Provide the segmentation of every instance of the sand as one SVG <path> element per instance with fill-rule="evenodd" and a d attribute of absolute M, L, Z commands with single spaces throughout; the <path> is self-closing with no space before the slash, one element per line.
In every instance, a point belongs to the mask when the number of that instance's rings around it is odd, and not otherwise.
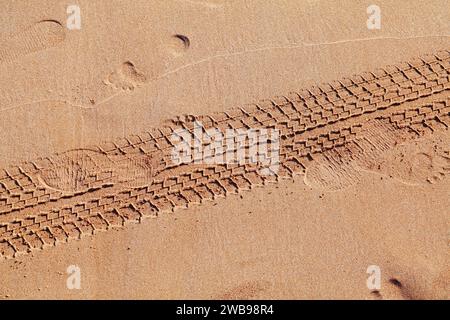
<path fill-rule="evenodd" d="M 67 1 L 41 1 L 39 5 L 6 1 L 0 16 L 0 97 L 0 124 L 3 129 L 0 142 L 0 299 L 58 299 L 449 299 L 450 91 L 450 14 L 447 1 L 376 1 L 381 10 L 381 29 L 369 30 L 366 23 L 370 1 L 231 1 L 77 1 L 81 19 L 79 30 L 66 22 L 74 13 Z M 174 132 L 186 132 L 194 142 L 196 127 L 210 144 L 205 132 L 253 132 L 257 137 L 270 136 L 268 147 L 277 157 L 254 162 L 250 156 L 237 164 L 203 158 L 194 163 L 197 148 L 182 163 L 173 159 Z M 222 141 L 209 149 L 222 155 L 224 146 L 236 153 L 239 146 Z M 379 285 L 371 286 L 369 282 L 374 265 L 380 272 Z M 262 143 L 249 138 L 243 145 L 248 152 Z"/>

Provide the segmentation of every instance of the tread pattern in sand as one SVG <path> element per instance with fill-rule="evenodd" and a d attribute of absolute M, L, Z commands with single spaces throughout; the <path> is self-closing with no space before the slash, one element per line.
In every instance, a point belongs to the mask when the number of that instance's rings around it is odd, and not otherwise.
<path fill-rule="evenodd" d="M 447 155 L 450 147 L 430 148 L 435 142 L 427 136 L 431 133 L 446 131 L 446 123 L 439 120 L 440 110 L 445 110 L 449 103 L 448 99 L 397 112 L 387 117 L 378 117 L 363 124 L 361 130 L 353 141 L 324 152 L 317 157 L 315 162 L 307 169 L 304 180 L 308 185 L 321 189 L 332 190 L 339 190 L 357 183 L 361 176 L 361 171 L 372 171 L 396 178 L 401 181 L 408 184 L 434 183 L 440 181 L 448 174 L 449 164 Z M 414 142 L 421 152 L 414 151 L 410 142 L 420 137 L 425 137 L 420 144 Z"/>
<path fill-rule="evenodd" d="M 439 133 L 447 134 L 450 123 L 450 51 L 444 51 L 414 60 L 304 90 L 225 112 L 202 116 L 181 117 L 160 128 L 108 142 L 81 150 L 58 154 L 13 166 L 0 172 L 0 254 L 5 257 L 11 257 L 106 230 L 182 208 L 298 175 L 320 186 L 327 174 L 315 169 L 319 163 L 333 159 L 335 167 L 332 171 L 344 186 L 355 179 L 355 164 L 370 166 L 377 157 L 399 144 L 412 142 Z M 174 164 L 172 159 L 173 142 L 170 137 L 176 129 L 185 129 L 194 135 L 195 122 L 201 122 L 204 129 L 215 128 L 223 132 L 227 129 L 251 129 L 266 128 L 280 130 L 279 169 L 272 175 L 261 174 L 261 163 L 245 164 Z M 250 141 L 244 148 L 253 148 Z"/>
<path fill-rule="evenodd" d="M 53 47 L 55 47 L 65 39 L 65 31 L 63 26 L 59 22 L 52 20 L 44 20 L 34 24 L 27 28 L 13 35 L 9 38 L 4 40 L 0 49 L 0 63 L 11 62 L 26 55 Z"/>

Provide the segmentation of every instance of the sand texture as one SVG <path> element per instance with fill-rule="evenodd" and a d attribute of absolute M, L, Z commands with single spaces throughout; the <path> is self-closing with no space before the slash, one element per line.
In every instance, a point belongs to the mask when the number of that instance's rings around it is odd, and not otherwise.
<path fill-rule="evenodd" d="M 369 1 L 344 1 L 338 5 L 324 1 L 182 1 L 78 1 L 81 21 L 79 28 L 69 28 L 70 3 L 57 0 L 33 5 L 8 0 L 0 16 L 0 124 L 3 129 L 0 143 L 0 298 L 248 299 L 448 299 L 450 290 L 450 14 L 448 1 L 380 1 L 382 28 L 371 31 L 367 26 Z M 376 266 L 382 274 L 377 288 L 368 286 L 369 266 Z M 69 286 L 75 267 L 80 280 L 76 289 Z M 180 153 L 182 141 L 189 141 L 188 152 Z"/>

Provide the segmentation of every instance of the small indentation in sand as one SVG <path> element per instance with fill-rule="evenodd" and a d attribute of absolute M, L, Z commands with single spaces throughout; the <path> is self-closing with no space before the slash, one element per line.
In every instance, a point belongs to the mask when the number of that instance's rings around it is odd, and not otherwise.
<path fill-rule="evenodd" d="M 176 34 L 171 37 L 168 44 L 168 47 L 171 54 L 176 57 L 182 55 L 190 48 L 191 44 L 190 40 L 187 36 L 179 34 Z"/>
<path fill-rule="evenodd" d="M 123 63 L 104 80 L 105 84 L 124 91 L 132 91 L 136 88 L 141 86 L 148 80 L 144 73 L 140 72 L 131 61 L 127 61 Z"/>
<path fill-rule="evenodd" d="M 380 291 L 376 290 L 374 290 L 370 292 L 374 297 L 375 299 L 379 300 L 383 299 L 382 295 L 381 295 Z"/>
<path fill-rule="evenodd" d="M 389 283 L 390 283 L 395 286 L 399 288 L 402 288 L 402 285 L 400 281 L 394 278 L 390 278 L 392 279 L 389 279 Z"/>

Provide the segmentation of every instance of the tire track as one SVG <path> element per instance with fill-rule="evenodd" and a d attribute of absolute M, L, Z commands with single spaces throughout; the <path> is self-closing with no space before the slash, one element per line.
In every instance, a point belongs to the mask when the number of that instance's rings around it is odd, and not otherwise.
<path fill-rule="evenodd" d="M 202 116 L 182 116 L 157 129 L 87 148 L 53 155 L 7 168 L 0 172 L 0 255 L 10 257 L 110 229 L 189 206 L 298 175 L 304 176 L 307 183 L 313 181 L 319 185 L 334 179 L 344 186 L 357 181 L 357 170 L 354 164 L 371 164 L 377 156 L 399 144 L 431 135 L 435 132 L 447 132 L 450 125 L 450 51 L 442 51 L 435 54 L 413 59 L 407 62 L 310 88 L 225 112 Z M 202 126 L 202 135 L 214 128 L 224 133 L 227 129 L 244 130 L 274 129 L 279 131 L 279 168 L 270 175 L 260 174 L 265 162 L 216 164 L 174 163 L 172 153 L 175 146 L 172 134 L 183 128 L 194 140 L 198 134 L 195 128 L 199 122 Z M 209 145 L 217 155 L 224 155 L 227 148 L 235 152 L 237 147 L 222 141 L 221 145 Z M 255 141 L 247 140 L 241 147 L 247 152 L 259 144 Z M 325 171 L 317 170 L 317 164 L 325 164 Z M 268 145 L 277 144 L 269 139 Z"/>

